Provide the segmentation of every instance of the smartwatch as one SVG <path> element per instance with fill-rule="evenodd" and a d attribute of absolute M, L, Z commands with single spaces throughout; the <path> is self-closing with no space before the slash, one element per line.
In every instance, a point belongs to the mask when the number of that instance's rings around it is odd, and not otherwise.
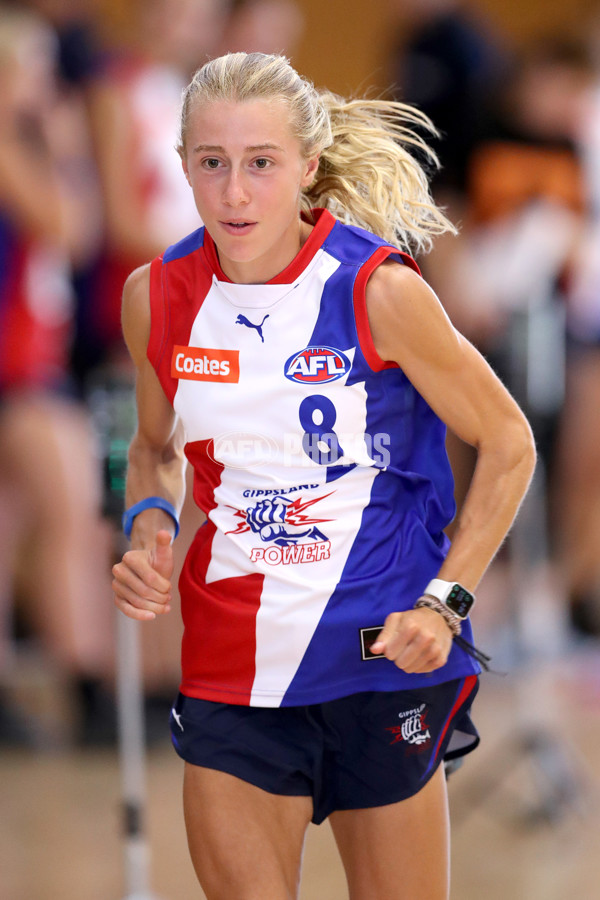
<path fill-rule="evenodd" d="M 475 596 L 460 584 L 455 582 L 450 582 L 439 579 L 433 579 L 428 584 L 423 593 L 440 601 L 456 616 L 460 619 L 465 619 L 468 615 L 475 602 Z"/>

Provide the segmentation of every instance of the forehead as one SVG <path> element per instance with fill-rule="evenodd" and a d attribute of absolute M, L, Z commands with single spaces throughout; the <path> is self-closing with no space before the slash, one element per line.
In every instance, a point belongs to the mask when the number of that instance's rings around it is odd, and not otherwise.
<path fill-rule="evenodd" d="M 186 145 L 192 151 L 199 145 L 220 146 L 233 149 L 239 146 L 257 146 L 267 144 L 273 144 L 289 149 L 299 143 L 293 132 L 288 104 L 282 99 L 257 99 L 242 101 L 233 101 L 217 100 L 197 103 L 192 106 L 189 114 Z"/>

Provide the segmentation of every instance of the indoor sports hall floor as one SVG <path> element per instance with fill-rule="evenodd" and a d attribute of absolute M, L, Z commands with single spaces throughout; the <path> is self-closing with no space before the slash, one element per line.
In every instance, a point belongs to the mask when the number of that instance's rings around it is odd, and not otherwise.
<path fill-rule="evenodd" d="M 449 787 L 453 825 L 453 900 L 598 900 L 600 893 L 600 640 L 587 643 L 570 641 L 540 660 L 533 655 L 507 666 L 508 675 L 484 675 L 474 714 L 482 737 L 482 745 L 451 778 Z M 0 758 L 0 900 L 124 900 L 127 893 L 123 882 L 122 849 L 119 834 L 119 770 L 115 751 L 59 751 L 38 753 L 4 753 Z M 202 900 L 187 853 L 181 810 L 181 763 L 166 741 L 150 751 L 148 760 L 149 822 L 153 889 L 160 900 Z M 347 897 L 344 878 L 328 825 L 310 829 L 306 848 L 301 900 L 343 900 Z M 483 629 L 492 644 L 493 622 L 488 620 Z M 493 662 L 504 669 L 501 647 Z M 502 643 L 496 628 L 496 644 Z"/>

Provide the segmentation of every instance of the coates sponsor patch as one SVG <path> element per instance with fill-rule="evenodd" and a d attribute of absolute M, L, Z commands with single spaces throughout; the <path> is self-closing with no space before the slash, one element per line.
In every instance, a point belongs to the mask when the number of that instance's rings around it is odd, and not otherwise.
<path fill-rule="evenodd" d="M 171 377 L 178 379 L 184 379 L 201 381 L 238 383 L 239 379 L 239 351 L 185 346 L 176 345 L 173 350 L 171 362 Z"/>
<path fill-rule="evenodd" d="M 284 372 L 287 379 L 304 384 L 322 384 L 336 380 L 344 376 L 350 371 L 351 363 L 347 356 L 339 350 L 329 347 L 309 346 L 291 356 L 285 363 Z"/>

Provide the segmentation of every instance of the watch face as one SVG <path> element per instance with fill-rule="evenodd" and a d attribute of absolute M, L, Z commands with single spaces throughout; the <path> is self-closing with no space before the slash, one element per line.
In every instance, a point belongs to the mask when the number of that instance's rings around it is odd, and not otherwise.
<path fill-rule="evenodd" d="M 466 618 L 474 602 L 474 596 L 459 584 L 454 584 L 446 600 L 446 606 L 460 618 Z"/>

